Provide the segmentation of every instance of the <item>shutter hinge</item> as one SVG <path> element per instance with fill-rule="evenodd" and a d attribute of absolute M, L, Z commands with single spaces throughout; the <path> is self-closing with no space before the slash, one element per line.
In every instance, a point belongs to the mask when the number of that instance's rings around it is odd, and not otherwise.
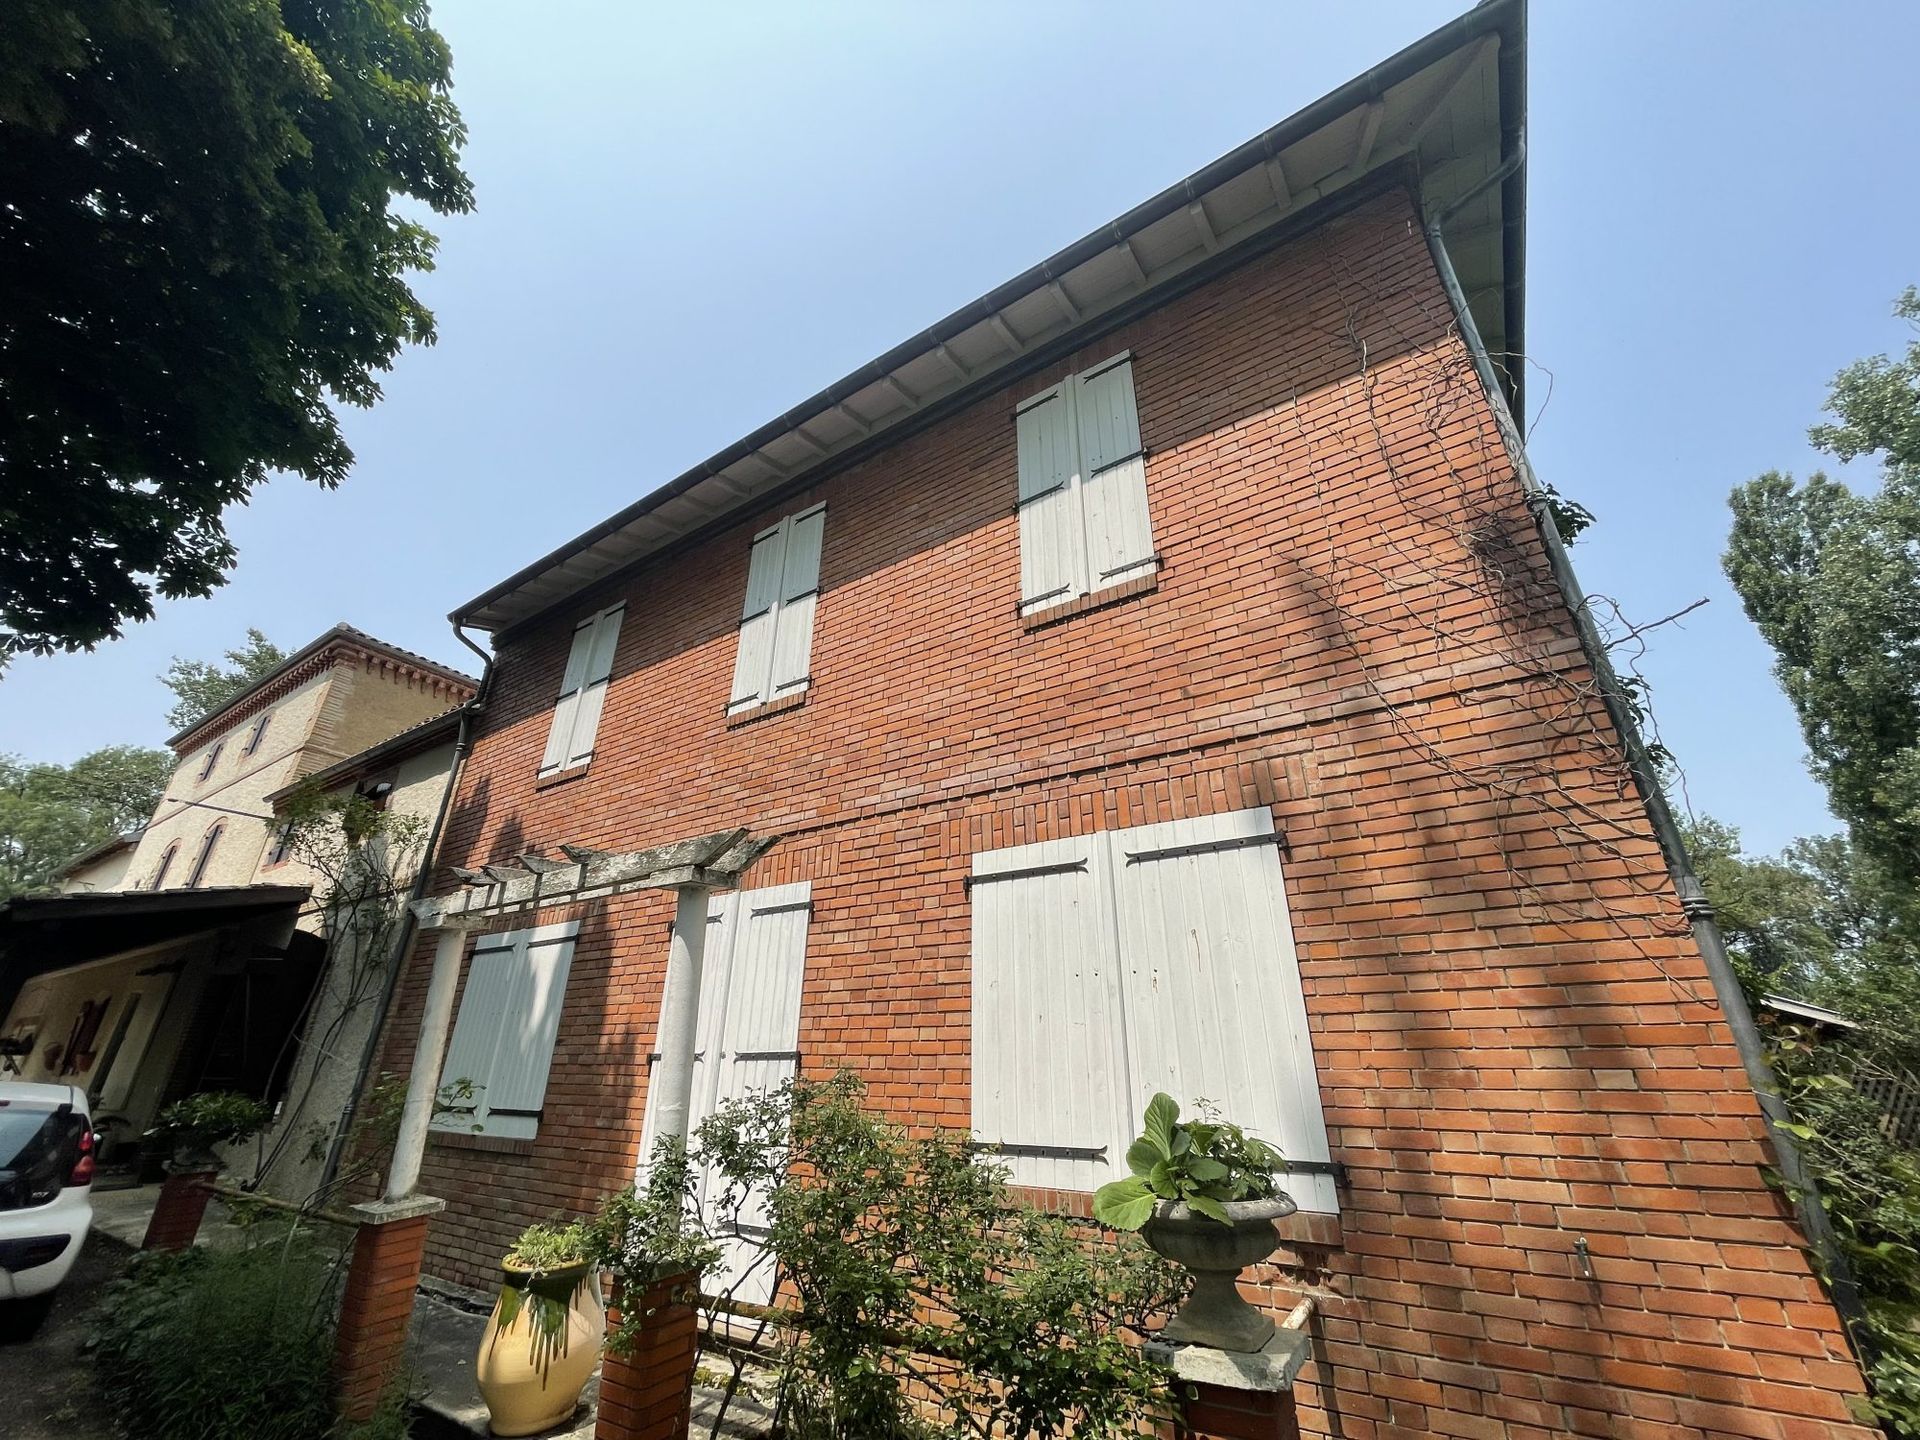
<path fill-rule="evenodd" d="M 1290 846 L 1283 832 L 1276 831 L 1268 834 L 1237 837 L 1214 841 L 1202 842 L 1137 852 L 1126 852 L 1125 864 L 1272 845 L 1279 849 L 1283 855 L 1291 858 Z"/>
<path fill-rule="evenodd" d="M 1001 1142 L 973 1142 L 972 1148 L 978 1152 L 1017 1156 L 1074 1160 L 1101 1160 L 1107 1157 L 1107 1145 L 1097 1147 L 1031 1143 Z"/>
<path fill-rule="evenodd" d="M 1082 859 L 1077 861 L 1038 866 L 1024 869 L 980 875 L 969 875 L 963 878 L 963 889 L 970 891 L 975 884 L 1030 878 L 1088 870 L 1088 860 Z"/>

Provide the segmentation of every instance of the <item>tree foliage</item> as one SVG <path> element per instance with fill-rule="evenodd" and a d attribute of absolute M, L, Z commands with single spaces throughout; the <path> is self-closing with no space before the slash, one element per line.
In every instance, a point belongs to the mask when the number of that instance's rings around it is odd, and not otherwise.
<path fill-rule="evenodd" d="M 61 866 L 86 850 L 149 819 L 175 766 L 175 758 L 167 751 L 117 745 L 97 750 L 68 765 L 26 762 L 0 754 L 0 902 L 49 888 Z"/>
<path fill-rule="evenodd" d="M 1776 674 L 1798 714 L 1815 772 L 1856 843 L 1898 874 L 1920 875 L 1920 340 L 1897 359 L 1875 356 L 1848 367 L 1834 380 L 1826 409 L 1836 418 L 1809 433 L 1816 448 L 1844 460 L 1877 455 L 1884 461 L 1879 489 L 1863 494 L 1818 472 L 1802 483 L 1775 471 L 1733 491 L 1734 524 L 1723 563 L 1745 609 L 1776 653 Z M 1909 288 L 1896 307 L 1901 318 L 1920 323 L 1920 292 Z"/>
<path fill-rule="evenodd" d="M 245 645 L 223 652 L 226 664 L 175 657 L 159 678 L 176 697 L 166 716 L 166 722 L 175 732 L 186 730 L 211 715 L 282 664 L 288 656 L 257 628 L 248 628 Z"/>
<path fill-rule="evenodd" d="M 88 647 L 153 614 L 153 597 L 206 595 L 222 583 L 236 556 L 221 514 L 278 469 L 334 488 L 353 462 L 331 402 L 371 406 L 400 347 L 434 339 L 433 317 L 407 284 L 410 272 L 431 268 L 435 237 L 392 205 L 403 196 L 443 214 L 470 209 L 472 188 L 457 159 L 466 131 L 449 95 L 450 52 L 418 0 L 14 0 L 0 29 L 0 274 L 7 276 L 7 304 L 0 308 L 0 654 Z"/>

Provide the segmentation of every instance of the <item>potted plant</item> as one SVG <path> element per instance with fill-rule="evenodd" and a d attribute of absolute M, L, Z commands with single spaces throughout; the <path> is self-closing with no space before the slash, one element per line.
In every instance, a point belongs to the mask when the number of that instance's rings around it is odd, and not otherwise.
<path fill-rule="evenodd" d="M 272 1115 L 266 1106 L 244 1095 L 227 1091 L 191 1095 L 164 1108 L 145 1138 L 165 1154 L 167 1169 L 174 1174 L 215 1173 L 224 1166 L 214 1147 L 248 1140 L 266 1127 Z"/>
<path fill-rule="evenodd" d="M 1182 1123 L 1177 1101 L 1158 1092 L 1146 1108 L 1143 1133 L 1130 1146 L 1126 1156 L 1131 1175 L 1101 1187 L 1094 1199 L 1094 1217 L 1112 1228 L 1139 1232 L 1152 1249 L 1191 1272 L 1195 1281 L 1185 1304 L 1162 1332 L 1165 1339 L 1240 1352 L 1259 1351 L 1276 1329 L 1273 1319 L 1247 1303 L 1237 1291 L 1237 1277 L 1244 1268 L 1270 1256 L 1280 1243 L 1273 1222 L 1295 1212 L 1294 1202 L 1279 1190 L 1276 1178 L 1284 1159 L 1276 1148 L 1246 1135 L 1240 1126 L 1214 1119 Z"/>
<path fill-rule="evenodd" d="M 525 1436 L 553 1428 L 570 1415 L 597 1362 L 606 1322 L 589 1232 L 582 1222 L 563 1224 L 540 1223 L 528 1227 L 502 1261 L 500 1293 L 483 1334 L 476 1362 L 476 1381 L 489 1410 L 492 1433 L 502 1436 Z"/>

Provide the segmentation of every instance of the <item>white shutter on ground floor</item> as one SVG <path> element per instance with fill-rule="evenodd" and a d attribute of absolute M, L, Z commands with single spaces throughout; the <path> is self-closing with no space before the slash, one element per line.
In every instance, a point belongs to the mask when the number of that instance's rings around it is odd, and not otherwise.
<path fill-rule="evenodd" d="M 509 1138 L 530 1138 L 537 1134 L 579 922 L 564 923 L 479 938 L 469 963 L 459 1009 L 441 1071 L 442 1089 L 465 1081 L 474 1089 L 471 1101 L 459 1101 L 459 1110 L 435 1117 L 433 1128 L 459 1133 L 481 1133 Z"/>
<path fill-rule="evenodd" d="M 689 1133 L 726 1102 L 773 1091 L 797 1074 L 799 1016 L 811 906 L 809 882 L 717 895 L 710 903 L 698 1026 L 699 1046 L 689 1113 Z M 720 1176 L 702 1173 L 698 1182 L 704 1220 L 710 1230 L 723 1236 L 723 1256 L 709 1287 L 750 1303 L 770 1303 L 773 1263 L 757 1246 L 764 1210 L 759 1196 L 749 1195 L 730 1205 Z M 652 1155 L 655 1133 L 654 1092 L 650 1083 L 642 1140 L 642 1160 Z"/>
<path fill-rule="evenodd" d="M 1067 1190 L 1091 1190 L 1126 1171 L 1114 1140 L 1124 1121 L 1119 985 L 1113 955 L 1111 904 L 1098 836 L 1038 843 L 976 856 L 970 884 L 973 940 L 972 1023 L 973 1064 L 972 1117 L 976 1139 L 997 1154 L 1019 1184 Z"/>
<path fill-rule="evenodd" d="M 1018 1184 L 1085 1191 L 1125 1173 L 1124 1153 L 1155 1090 L 1172 1094 L 1190 1116 L 1203 1100 L 1307 1169 L 1288 1175 L 1284 1186 L 1304 1210 L 1336 1211 L 1334 1185 L 1323 1169 L 1330 1157 L 1271 813 L 1256 809 L 1002 850 L 975 856 L 973 874 L 973 1116 L 976 1139 L 1004 1154 Z"/>

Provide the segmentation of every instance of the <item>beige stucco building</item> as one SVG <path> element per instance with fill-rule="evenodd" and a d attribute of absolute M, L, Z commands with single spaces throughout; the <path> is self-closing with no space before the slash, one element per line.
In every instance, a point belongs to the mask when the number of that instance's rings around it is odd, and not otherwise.
<path fill-rule="evenodd" d="M 234 1167 L 249 1170 L 310 1114 L 338 1110 L 351 1090 L 364 1037 L 345 1033 L 350 1014 L 324 939 L 323 881 L 282 843 L 285 801 L 308 779 L 326 789 L 379 785 L 383 806 L 430 818 L 437 813 L 451 764 L 456 711 L 475 693 L 472 677 L 342 624 L 330 629 L 214 714 L 170 739 L 179 763 L 145 830 L 102 844 L 67 866 L 58 895 L 16 900 L 0 910 L 0 1070 L 30 1080 L 57 1080 L 86 1088 L 109 1139 L 104 1162 L 135 1158 L 140 1137 L 166 1102 L 197 1090 L 238 1090 L 276 1103 L 276 1127 Z M 287 1113 L 291 1097 L 304 1097 L 298 1116 Z M 356 957 L 350 969 L 363 970 L 375 957 Z"/>

